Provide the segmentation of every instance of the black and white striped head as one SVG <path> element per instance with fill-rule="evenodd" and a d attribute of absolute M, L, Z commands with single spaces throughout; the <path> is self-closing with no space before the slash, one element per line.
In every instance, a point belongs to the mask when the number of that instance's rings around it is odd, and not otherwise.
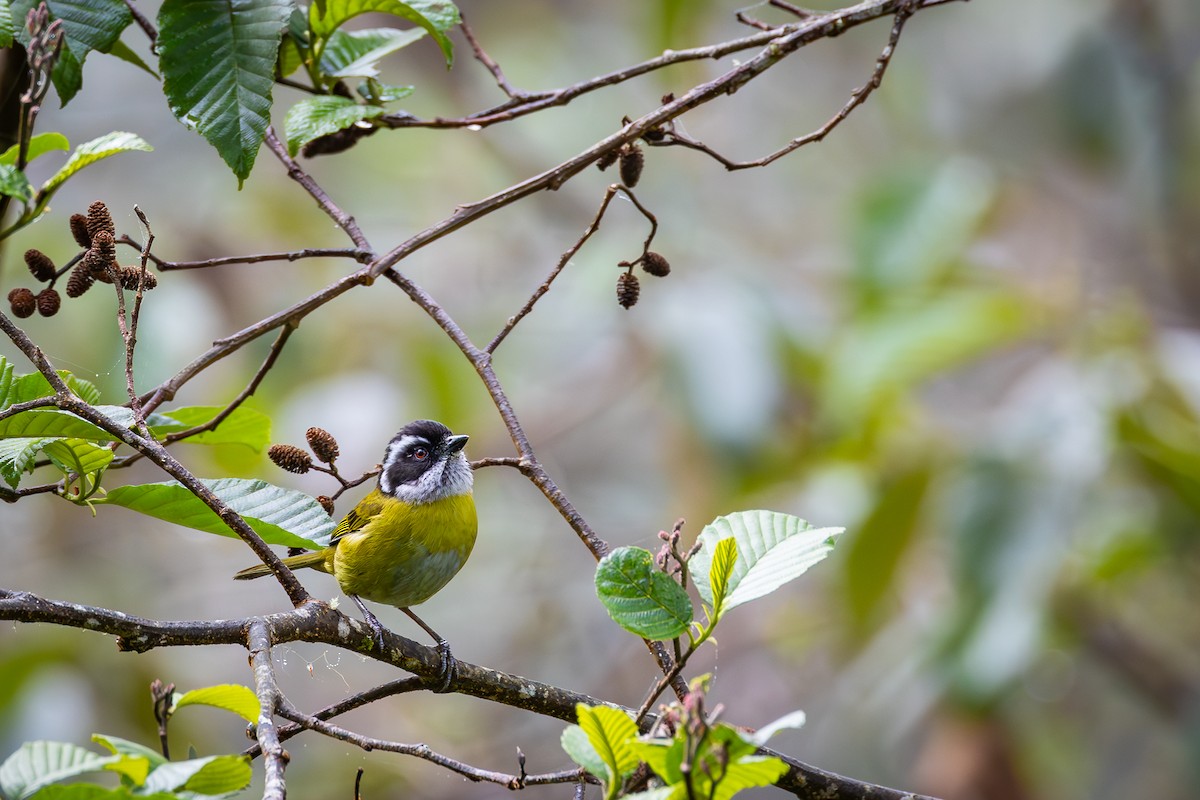
<path fill-rule="evenodd" d="M 463 452 L 468 436 L 454 434 L 443 424 L 430 420 L 418 420 L 405 425 L 392 439 L 385 452 L 378 486 L 383 493 L 412 504 L 429 503 L 449 497 L 471 492 L 473 481 L 472 470 Z"/>

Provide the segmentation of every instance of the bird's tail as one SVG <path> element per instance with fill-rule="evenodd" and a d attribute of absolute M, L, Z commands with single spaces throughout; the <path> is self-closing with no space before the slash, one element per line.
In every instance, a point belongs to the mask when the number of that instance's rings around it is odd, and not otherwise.
<path fill-rule="evenodd" d="M 326 553 L 323 549 L 282 559 L 283 563 L 293 570 L 301 568 L 315 568 L 324 571 Z M 260 564 L 240 571 L 234 575 L 234 580 L 248 580 L 266 576 L 272 574 L 268 567 Z"/>

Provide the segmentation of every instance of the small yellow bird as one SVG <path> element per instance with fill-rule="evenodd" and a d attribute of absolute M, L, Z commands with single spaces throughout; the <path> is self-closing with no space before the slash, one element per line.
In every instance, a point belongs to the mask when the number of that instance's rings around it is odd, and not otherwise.
<path fill-rule="evenodd" d="M 444 424 L 430 420 L 417 420 L 404 426 L 387 445 L 377 486 L 353 508 L 334 530 L 328 548 L 282 559 L 290 569 L 313 568 L 334 575 L 343 591 L 358 605 L 382 649 L 384 628 L 363 603 L 362 599 L 399 607 L 436 640 L 442 662 L 443 688 L 450 685 L 456 666 L 447 642 L 409 608 L 428 600 L 454 577 L 470 555 L 477 536 L 477 514 L 472 494 L 473 473 L 463 451 L 469 436 L 453 434 Z M 271 574 L 267 566 L 259 565 L 237 572 L 234 579 L 252 579 Z"/>

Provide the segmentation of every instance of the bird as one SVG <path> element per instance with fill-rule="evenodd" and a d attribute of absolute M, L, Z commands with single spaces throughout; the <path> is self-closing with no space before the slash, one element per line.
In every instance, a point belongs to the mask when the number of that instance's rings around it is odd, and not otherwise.
<path fill-rule="evenodd" d="M 443 692 L 449 687 L 457 668 L 447 641 L 410 609 L 435 595 L 457 574 L 471 554 L 477 535 L 478 522 L 473 493 L 473 472 L 463 450 L 469 436 L 453 434 L 445 424 L 431 420 L 414 420 L 400 429 L 386 447 L 377 484 L 337 525 L 326 548 L 281 559 L 290 569 L 311 568 L 333 575 L 344 593 L 356 603 L 382 651 L 384 627 L 362 600 L 399 607 L 437 642 L 440 661 Z M 264 564 L 238 571 L 235 580 L 255 579 L 272 573 Z"/>

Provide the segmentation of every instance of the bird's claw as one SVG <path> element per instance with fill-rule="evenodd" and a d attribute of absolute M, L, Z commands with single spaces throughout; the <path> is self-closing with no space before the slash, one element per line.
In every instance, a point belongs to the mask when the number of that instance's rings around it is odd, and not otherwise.
<path fill-rule="evenodd" d="M 451 651 L 447 641 L 439 638 L 436 648 L 439 654 L 439 676 L 442 681 L 434 693 L 446 693 L 457 676 L 457 661 Z"/>

